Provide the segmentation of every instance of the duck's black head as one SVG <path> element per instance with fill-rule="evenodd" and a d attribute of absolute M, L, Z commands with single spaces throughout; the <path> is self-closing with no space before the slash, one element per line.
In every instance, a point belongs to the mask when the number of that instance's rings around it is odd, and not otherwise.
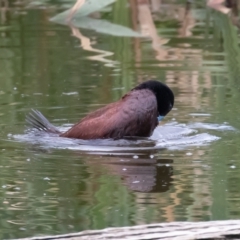
<path fill-rule="evenodd" d="M 155 95 L 157 100 L 158 108 L 158 112 L 160 116 L 165 116 L 172 108 L 174 104 L 174 95 L 171 89 L 166 85 L 158 81 L 154 80 L 150 80 L 140 84 L 132 90 L 150 89 Z"/>

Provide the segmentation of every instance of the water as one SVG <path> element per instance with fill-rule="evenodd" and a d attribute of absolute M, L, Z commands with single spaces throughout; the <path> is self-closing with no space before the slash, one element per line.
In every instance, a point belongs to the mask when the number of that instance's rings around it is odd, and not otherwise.
<path fill-rule="evenodd" d="M 83 230 L 171 221 L 202 221 L 232 219 L 240 219 L 239 200 L 240 164 L 239 131 L 240 127 L 239 54 L 238 31 L 228 16 L 207 8 L 199 3 L 194 3 L 186 13 L 186 6 L 180 1 L 166 1 L 160 7 L 160 12 L 154 14 L 155 24 L 159 39 L 119 37 L 99 33 L 81 28 L 80 33 L 90 39 L 93 48 L 104 52 L 89 51 L 80 46 L 80 40 L 72 35 L 72 30 L 66 26 L 50 22 L 49 18 L 57 14 L 69 1 L 56 6 L 54 1 L 44 1 L 42 5 L 29 8 L 26 3 L 18 1 L 19 6 L 11 3 L 6 11 L 1 11 L 0 40 L 0 137 L 0 238 L 4 239 L 75 232 Z M 88 113 L 106 104 L 117 100 L 135 85 L 149 78 L 156 78 L 166 83 L 173 89 L 175 96 L 175 106 L 154 133 L 151 140 L 132 141 L 126 140 L 115 142 L 109 140 L 89 142 L 69 139 L 63 139 L 53 135 L 25 131 L 25 116 L 32 108 L 40 110 L 51 122 L 64 131 Z M 101 18 L 133 29 L 138 19 L 132 1 L 120 0 L 101 14 Z"/>

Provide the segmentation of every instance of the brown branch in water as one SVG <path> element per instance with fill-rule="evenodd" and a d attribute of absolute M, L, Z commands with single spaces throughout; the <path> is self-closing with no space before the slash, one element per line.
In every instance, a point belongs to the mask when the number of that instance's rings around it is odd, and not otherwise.
<path fill-rule="evenodd" d="M 142 35 L 149 36 L 152 40 L 152 47 L 156 52 L 157 53 L 156 58 L 158 60 L 162 60 L 166 58 L 167 53 L 161 46 L 165 44 L 169 41 L 169 39 L 165 39 L 158 36 L 157 30 L 150 10 L 150 7 L 147 0 L 137 0 L 138 6 L 138 13 L 139 21 L 141 29 Z"/>
<path fill-rule="evenodd" d="M 192 34 L 191 30 L 193 29 L 196 23 L 196 21 L 193 17 L 191 13 L 191 4 L 188 2 L 187 2 L 185 7 L 185 11 L 183 15 L 182 19 L 180 19 L 181 23 L 181 27 L 178 30 L 180 38 L 181 37 L 191 36 Z"/>
<path fill-rule="evenodd" d="M 226 0 L 208 0 L 207 2 L 207 6 L 212 8 L 216 10 L 225 14 L 228 14 L 231 10 L 225 6 L 223 5 L 225 1 Z"/>
<path fill-rule="evenodd" d="M 80 9 L 82 7 L 86 0 L 77 0 L 77 1 L 74 6 L 70 9 L 70 12 L 66 20 L 68 22 L 70 22 L 78 9 Z"/>
<path fill-rule="evenodd" d="M 135 66 L 137 71 L 141 71 L 140 69 L 142 57 L 141 47 L 141 43 L 139 38 L 133 38 L 133 42 L 135 57 Z M 132 26 L 133 30 L 138 31 L 138 13 L 137 0 L 129 0 L 131 12 L 131 16 Z M 138 75 L 139 76 L 141 76 L 140 72 Z M 142 82 L 141 80 L 140 82 Z"/>
<path fill-rule="evenodd" d="M 160 8 L 162 0 L 150 0 L 151 2 L 151 6 L 152 12 L 158 12 Z"/>
<path fill-rule="evenodd" d="M 6 21 L 6 13 L 9 9 L 9 4 L 8 0 L 0 0 L 0 8 L 1 18 L 1 22 L 3 25 Z"/>
<path fill-rule="evenodd" d="M 237 8 L 238 4 L 238 0 L 226 0 L 226 7 L 231 8 Z"/>
<path fill-rule="evenodd" d="M 232 23 L 240 29 L 240 25 L 239 18 L 238 10 L 239 0 L 208 0 L 207 5 L 207 6 L 212 8 L 225 14 L 227 14 L 230 12 L 231 12 L 230 16 Z M 224 5 L 225 3 L 225 7 Z"/>
<path fill-rule="evenodd" d="M 91 42 L 89 38 L 81 34 L 80 30 L 77 28 L 71 25 L 68 26 L 71 28 L 73 36 L 74 36 L 80 40 L 82 48 L 87 51 L 96 52 L 96 53 L 100 53 L 99 55 L 88 57 L 89 59 L 98 61 L 113 65 L 117 63 L 118 62 L 108 59 L 104 58 L 110 56 L 111 56 L 115 53 L 108 51 L 102 50 L 94 48 L 91 46 Z"/>

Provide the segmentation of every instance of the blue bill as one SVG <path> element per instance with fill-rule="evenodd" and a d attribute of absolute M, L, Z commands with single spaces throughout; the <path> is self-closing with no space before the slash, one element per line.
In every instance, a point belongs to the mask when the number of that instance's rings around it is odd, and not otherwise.
<path fill-rule="evenodd" d="M 165 117 L 160 115 L 157 117 L 158 121 L 160 121 Z"/>

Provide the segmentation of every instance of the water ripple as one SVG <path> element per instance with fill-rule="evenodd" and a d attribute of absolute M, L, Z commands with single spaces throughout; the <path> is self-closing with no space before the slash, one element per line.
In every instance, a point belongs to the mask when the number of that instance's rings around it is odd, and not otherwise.
<path fill-rule="evenodd" d="M 40 148 L 49 149 L 53 148 L 58 149 L 66 149 L 75 150 L 97 154 L 98 153 L 110 153 L 133 154 L 137 153 L 140 154 L 147 151 L 151 151 L 165 148 L 178 150 L 191 146 L 195 145 L 199 146 L 208 144 L 221 138 L 216 135 L 218 131 L 232 131 L 234 128 L 226 124 L 194 123 L 182 124 L 176 122 L 172 122 L 156 128 L 153 134 L 150 138 L 129 138 L 118 140 L 107 139 L 85 140 L 62 138 L 54 134 L 50 134 L 43 132 L 27 130 L 24 134 L 18 135 L 9 135 L 9 138 L 17 141 L 29 143 Z M 60 131 L 65 131 L 70 127 L 60 127 Z M 215 132 L 214 136 L 212 133 L 213 129 Z M 211 133 L 207 132 L 211 130 Z"/>

